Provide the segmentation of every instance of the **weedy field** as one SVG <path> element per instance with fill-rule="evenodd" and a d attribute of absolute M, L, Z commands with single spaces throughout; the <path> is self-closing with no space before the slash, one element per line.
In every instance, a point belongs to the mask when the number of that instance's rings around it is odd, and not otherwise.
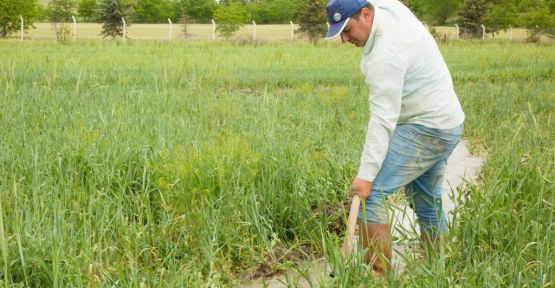
<path fill-rule="evenodd" d="M 362 267 L 338 261 L 342 213 L 334 208 L 347 198 L 345 192 L 356 173 L 368 118 L 367 91 L 358 68 L 360 50 L 330 42 L 315 46 L 299 43 L 253 43 L 245 45 L 218 43 L 86 42 L 62 44 L 36 41 L 2 41 L 0 47 L 0 131 L 0 272 L 3 285 L 17 287 L 234 287 L 244 278 L 294 266 L 295 261 L 325 256 L 338 273 L 324 285 L 331 287 L 383 286 L 460 287 L 553 287 L 555 283 L 555 115 L 555 46 L 498 42 L 447 42 L 441 46 L 467 117 L 465 135 L 475 152 L 487 156 L 479 185 L 469 185 L 460 191 L 462 204 L 455 212 L 447 247 L 434 263 L 416 260 L 400 276 L 374 281 Z"/>

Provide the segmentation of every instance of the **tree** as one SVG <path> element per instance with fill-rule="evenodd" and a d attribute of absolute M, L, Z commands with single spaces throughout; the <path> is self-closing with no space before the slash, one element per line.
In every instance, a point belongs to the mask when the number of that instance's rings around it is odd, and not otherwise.
<path fill-rule="evenodd" d="M 73 0 L 50 0 L 47 6 L 47 13 L 49 21 L 52 25 L 55 32 L 56 38 L 59 41 L 65 41 L 70 32 L 70 30 L 66 23 L 72 21 L 72 15 L 74 15 L 76 10 L 76 2 Z"/>
<path fill-rule="evenodd" d="M 421 1 L 418 3 L 421 15 L 420 16 L 423 20 L 431 24 L 444 25 L 448 19 L 456 14 L 461 3 L 461 0 L 429 0 L 425 1 Z"/>
<path fill-rule="evenodd" d="M 532 42 L 538 42 L 541 35 L 546 34 L 551 37 L 555 37 L 555 4 L 550 3 L 546 0 L 536 0 L 524 15 L 523 18 L 523 23 L 528 29 L 528 40 Z"/>
<path fill-rule="evenodd" d="M 182 30 L 184 38 L 186 39 L 190 37 L 191 36 L 189 32 L 190 18 L 191 18 L 183 9 L 182 14 L 180 18 L 183 26 L 183 30 Z"/>
<path fill-rule="evenodd" d="M 43 4 L 40 2 L 38 2 L 36 8 L 36 16 L 34 19 L 35 21 L 40 22 L 48 22 L 49 20 L 48 4 Z"/>
<path fill-rule="evenodd" d="M 419 19 L 423 19 L 424 17 L 424 12 L 422 7 L 423 5 L 422 4 L 423 0 L 401 0 L 401 2 L 407 6 Z"/>
<path fill-rule="evenodd" d="M 19 16 L 21 15 L 24 19 L 24 29 L 26 30 L 31 27 L 33 23 L 37 16 L 37 0 L 0 0 L 0 38 L 5 38 L 11 34 L 15 32 L 20 30 L 21 24 Z"/>
<path fill-rule="evenodd" d="M 294 20 L 298 17 L 296 14 L 300 7 L 304 2 L 303 0 L 268 0 L 260 2 L 252 2 L 247 4 L 246 6 L 256 23 L 265 24 L 290 23 L 288 22 Z"/>
<path fill-rule="evenodd" d="M 174 2 L 169 0 L 138 0 L 134 10 L 134 21 L 140 23 L 166 23 L 168 18 L 176 20 L 179 15 L 179 12 Z"/>
<path fill-rule="evenodd" d="M 98 20 L 97 1 L 95 0 L 81 0 L 78 5 L 78 12 L 79 16 L 83 21 L 90 22 L 94 22 Z"/>
<path fill-rule="evenodd" d="M 98 5 L 99 5 L 100 15 L 100 19 L 103 24 L 101 34 L 103 38 L 110 37 L 114 39 L 117 37 L 123 37 L 123 22 L 122 18 L 128 18 L 132 11 L 132 5 L 130 2 L 123 0 L 101 0 Z M 129 23 L 126 23 L 126 26 L 129 26 Z"/>
<path fill-rule="evenodd" d="M 327 29 L 327 17 L 323 3 L 319 0 L 308 0 L 305 5 L 301 6 L 298 14 L 298 22 L 300 26 L 298 31 L 307 35 L 311 43 L 315 44 L 321 39 L 325 36 Z"/>
<path fill-rule="evenodd" d="M 484 24 L 487 28 L 488 33 L 492 33 L 493 36 L 500 30 L 506 30 L 511 26 L 515 25 L 519 22 L 519 18 L 518 9 L 514 0 L 498 0 L 490 4 L 489 8 L 484 17 Z"/>
<path fill-rule="evenodd" d="M 249 18 L 247 12 L 242 4 L 236 3 L 228 3 L 230 4 L 220 5 L 216 10 L 214 16 L 217 25 L 216 30 L 218 34 L 227 39 L 231 37 L 242 27 L 244 22 Z"/>
<path fill-rule="evenodd" d="M 209 23 L 213 19 L 215 10 L 218 6 L 215 0 L 181 0 L 180 3 L 181 9 L 181 13 L 185 13 L 193 19 L 198 22 L 205 23 Z"/>
<path fill-rule="evenodd" d="M 461 20 L 460 28 L 461 38 L 476 38 L 480 37 L 481 33 L 480 26 L 485 23 L 485 16 L 487 15 L 490 4 L 490 0 L 464 0 L 461 9 L 458 14 L 460 22 Z"/>

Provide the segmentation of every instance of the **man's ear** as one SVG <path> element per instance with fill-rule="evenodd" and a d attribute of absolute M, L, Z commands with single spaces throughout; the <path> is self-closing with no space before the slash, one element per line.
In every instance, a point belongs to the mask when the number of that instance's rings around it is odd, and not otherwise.
<path fill-rule="evenodd" d="M 373 12 L 368 8 L 367 7 L 363 7 L 361 11 L 361 15 L 365 20 L 369 20 L 371 15 L 372 15 Z"/>

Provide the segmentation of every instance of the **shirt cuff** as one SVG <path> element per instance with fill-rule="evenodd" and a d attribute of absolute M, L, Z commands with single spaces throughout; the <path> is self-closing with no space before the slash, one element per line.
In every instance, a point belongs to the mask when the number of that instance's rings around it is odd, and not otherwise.
<path fill-rule="evenodd" d="M 379 168 L 373 166 L 373 165 L 366 163 L 361 163 L 357 176 L 357 178 L 370 182 L 373 182 L 377 175 L 379 170 Z"/>

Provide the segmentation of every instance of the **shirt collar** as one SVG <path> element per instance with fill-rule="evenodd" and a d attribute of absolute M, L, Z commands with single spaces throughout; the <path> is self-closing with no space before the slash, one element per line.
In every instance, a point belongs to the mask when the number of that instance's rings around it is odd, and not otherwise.
<path fill-rule="evenodd" d="M 377 31 L 379 27 L 381 18 L 381 13 L 377 10 L 379 10 L 379 6 L 373 2 L 372 3 L 373 7 L 374 5 L 374 14 L 372 28 L 368 39 L 364 47 L 363 48 L 363 53 L 368 55 L 371 51 L 374 44 Z"/>

